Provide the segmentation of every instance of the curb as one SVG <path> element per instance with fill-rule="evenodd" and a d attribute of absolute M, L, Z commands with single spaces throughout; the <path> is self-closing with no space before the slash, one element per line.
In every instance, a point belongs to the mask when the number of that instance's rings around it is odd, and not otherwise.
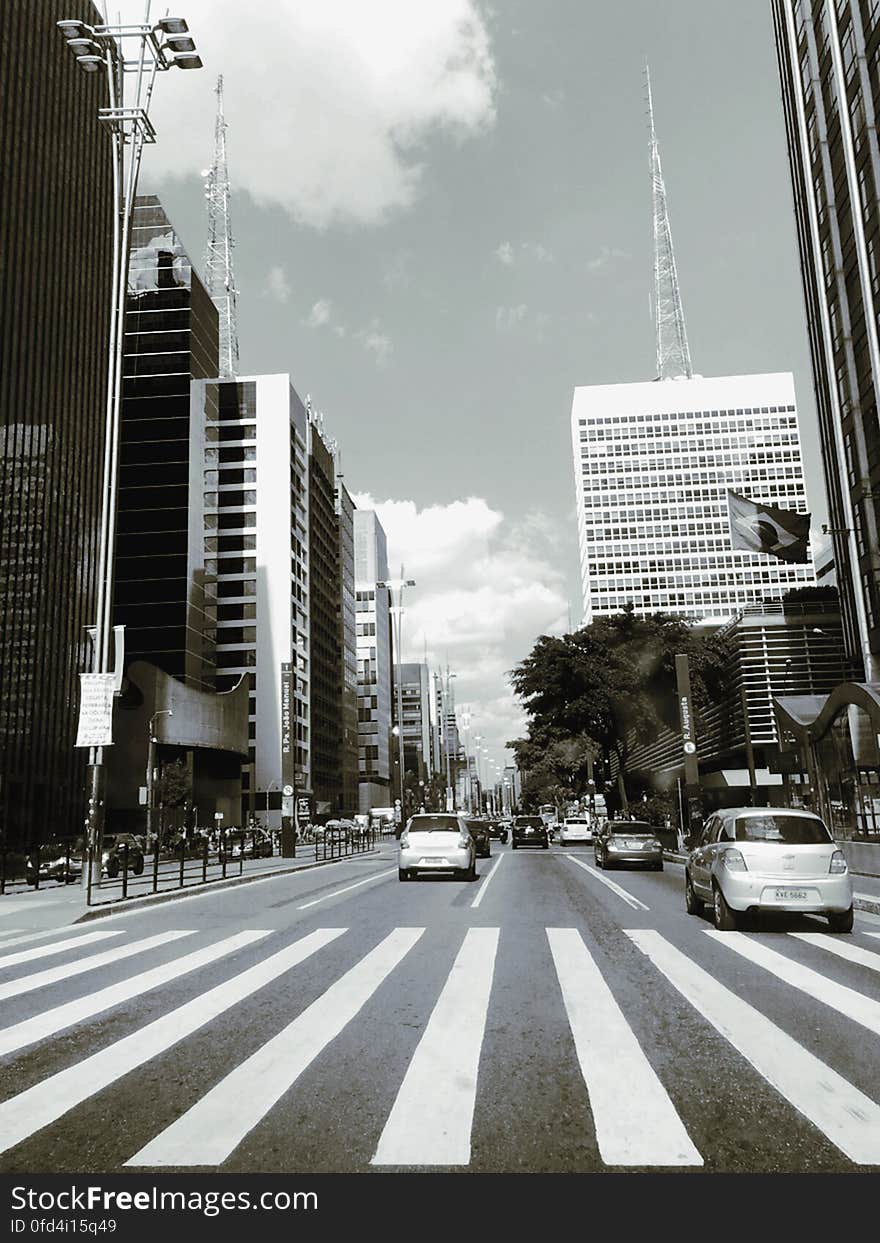
<path fill-rule="evenodd" d="M 321 860 L 228 878 L 224 880 L 202 882 L 133 899 L 116 899 L 97 907 L 91 907 L 76 919 L 71 922 L 75 925 L 109 916 L 152 907 L 170 901 L 213 893 L 253 882 L 296 873 L 361 858 L 380 855 L 381 851 L 375 848 L 342 858 Z"/>
<path fill-rule="evenodd" d="M 877 899 L 871 898 L 862 898 L 854 896 L 853 905 L 854 909 L 863 911 L 869 913 L 880 915 L 880 895 Z M 664 859 L 668 861 L 682 864 L 686 862 L 687 856 L 668 851 L 664 851 Z M 870 874 L 854 873 L 852 875 L 868 875 Z"/>

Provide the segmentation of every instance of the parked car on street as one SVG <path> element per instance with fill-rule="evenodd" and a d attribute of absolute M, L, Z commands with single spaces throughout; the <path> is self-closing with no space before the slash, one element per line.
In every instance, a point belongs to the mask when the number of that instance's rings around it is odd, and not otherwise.
<path fill-rule="evenodd" d="M 559 844 L 570 844 L 578 842 L 590 843 L 593 835 L 589 816 L 571 815 L 565 818 L 559 830 Z"/>
<path fill-rule="evenodd" d="M 28 885 L 36 885 L 38 875 L 40 882 L 51 879 L 62 883 L 79 878 L 82 872 L 83 838 L 76 839 L 51 839 L 29 854 L 26 861 L 26 881 Z"/>
<path fill-rule="evenodd" d="M 491 851 L 489 826 L 487 820 L 469 819 L 465 822 L 474 841 L 477 857 L 490 857 Z"/>
<path fill-rule="evenodd" d="M 656 835 L 655 827 L 648 822 L 629 820 L 608 820 L 594 837 L 594 855 L 596 866 L 603 869 L 626 864 L 650 868 L 659 871 L 663 870 L 662 843 Z"/>
<path fill-rule="evenodd" d="M 127 871 L 140 876 L 144 871 L 145 862 L 143 851 L 134 835 L 126 833 L 104 834 L 102 844 L 102 869 L 111 880 L 121 875 L 126 865 L 126 847 L 127 849 Z"/>
<path fill-rule="evenodd" d="M 475 880 L 477 875 L 475 866 L 476 850 L 474 840 L 463 818 L 453 813 L 421 813 L 412 816 L 406 823 L 399 840 L 399 881 L 411 880 L 421 873 L 451 872 L 460 879 Z"/>
<path fill-rule="evenodd" d="M 685 865 L 685 901 L 688 914 L 698 915 L 709 904 L 718 930 L 733 930 L 748 914 L 766 911 L 821 914 L 827 918 L 831 932 L 847 933 L 853 929 L 853 890 L 846 860 L 820 816 L 801 809 L 741 807 L 722 809 L 707 819 Z"/>
<path fill-rule="evenodd" d="M 518 816 L 514 819 L 512 828 L 511 845 L 514 850 L 522 846 L 540 847 L 544 849 L 549 849 L 549 836 L 547 826 L 543 818 L 539 815 Z"/>

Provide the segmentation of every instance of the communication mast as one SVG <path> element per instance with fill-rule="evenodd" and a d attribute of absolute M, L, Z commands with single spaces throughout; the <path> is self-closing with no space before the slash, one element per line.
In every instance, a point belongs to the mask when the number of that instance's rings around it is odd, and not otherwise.
<path fill-rule="evenodd" d="M 654 306 L 657 342 L 657 380 L 693 376 L 668 214 L 665 188 L 655 130 L 649 70 L 646 62 L 646 79 L 650 134 L 654 243 Z"/>
<path fill-rule="evenodd" d="M 234 280 L 232 253 L 234 247 L 229 208 L 230 191 L 226 151 L 226 124 L 223 103 L 223 76 L 219 75 L 216 83 L 217 107 L 213 163 L 211 168 L 203 173 L 209 220 L 208 239 L 205 261 L 205 273 L 207 290 L 219 312 L 219 376 L 225 378 L 237 376 L 239 367 L 239 356 L 236 303 L 237 293 Z"/>

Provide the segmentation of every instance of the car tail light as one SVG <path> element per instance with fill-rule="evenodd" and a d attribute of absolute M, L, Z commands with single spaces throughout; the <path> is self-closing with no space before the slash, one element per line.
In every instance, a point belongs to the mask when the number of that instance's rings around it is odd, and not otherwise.
<path fill-rule="evenodd" d="M 729 849 L 724 852 L 722 857 L 723 865 L 732 872 L 742 872 L 748 870 L 745 860 L 741 852 L 736 849 Z"/>
<path fill-rule="evenodd" d="M 409 838 L 408 834 L 405 830 L 401 835 L 399 841 L 401 849 L 407 849 L 409 846 Z"/>
<path fill-rule="evenodd" d="M 471 840 L 470 836 L 465 834 L 460 834 L 458 841 L 458 845 L 460 849 L 466 849 L 470 846 Z"/>
<path fill-rule="evenodd" d="M 847 862 L 844 853 L 837 848 L 833 853 L 831 858 L 829 870 L 829 874 L 841 874 L 847 872 Z"/>

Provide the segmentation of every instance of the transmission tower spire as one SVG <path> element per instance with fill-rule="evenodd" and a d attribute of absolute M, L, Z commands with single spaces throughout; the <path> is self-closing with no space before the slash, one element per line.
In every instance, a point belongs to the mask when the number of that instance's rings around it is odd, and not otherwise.
<path fill-rule="evenodd" d="M 658 145 L 655 131 L 649 68 L 645 66 L 650 135 L 654 246 L 654 307 L 657 343 L 657 379 L 692 377 L 693 373 L 687 338 L 684 315 L 679 287 Z"/>
<path fill-rule="evenodd" d="M 237 293 L 234 280 L 232 254 L 234 246 L 229 207 L 230 191 L 226 150 L 226 128 L 223 101 L 223 76 L 219 75 L 216 83 L 217 107 L 213 162 L 211 168 L 205 172 L 205 195 L 208 206 L 208 239 L 205 262 L 205 269 L 207 290 L 219 312 L 219 375 L 224 378 L 237 376 L 239 368 L 239 356 L 236 303 Z"/>

